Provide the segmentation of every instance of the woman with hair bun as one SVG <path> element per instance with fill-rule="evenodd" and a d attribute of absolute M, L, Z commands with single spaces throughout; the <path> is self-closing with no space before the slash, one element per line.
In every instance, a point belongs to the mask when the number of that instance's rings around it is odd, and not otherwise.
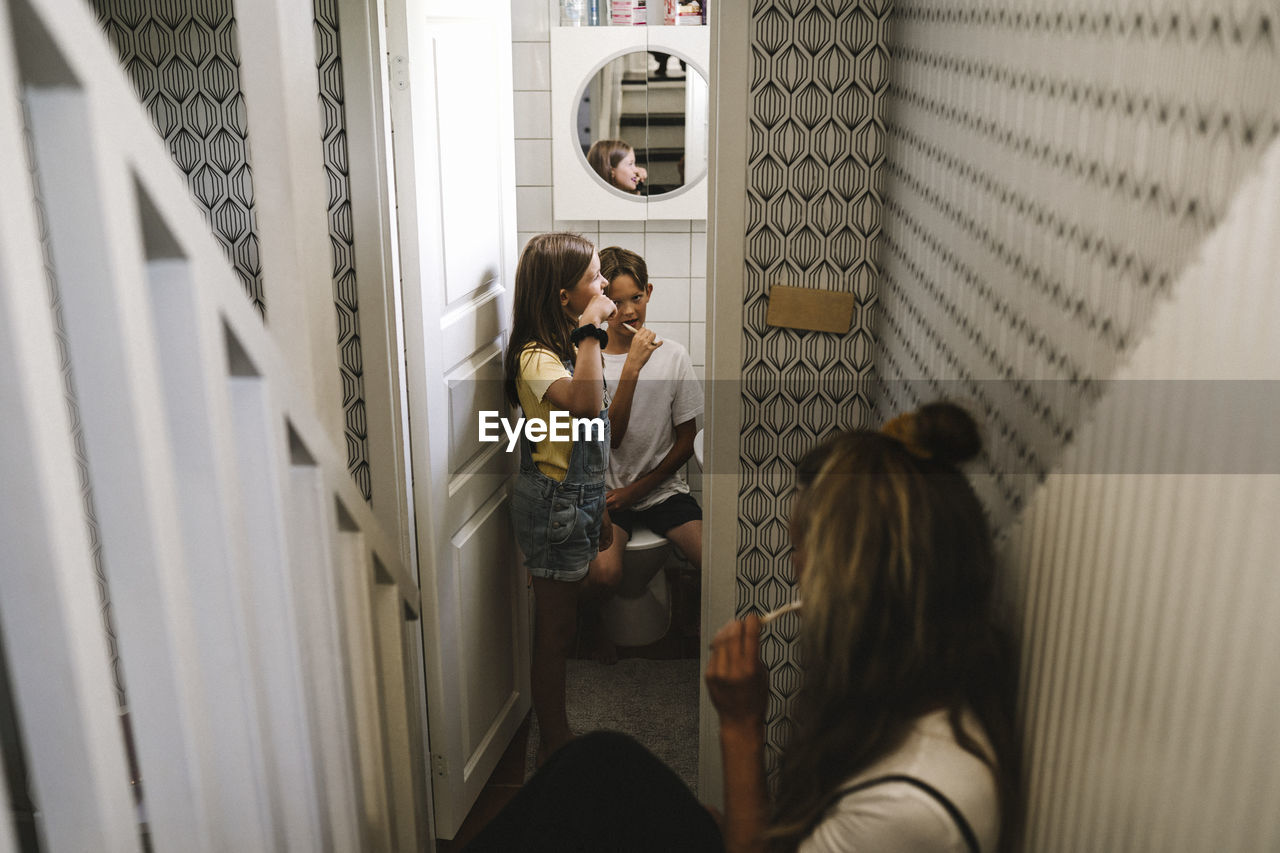
<path fill-rule="evenodd" d="M 724 835 L 728 851 L 970 851 L 986 853 L 1013 849 L 1020 815 L 1019 762 L 1014 723 L 1016 657 L 997 611 L 994 560 L 985 514 L 969 483 L 956 466 L 981 452 L 981 440 L 974 420 L 955 404 L 935 403 L 889 422 L 881 432 L 853 431 L 814 447 L 799 463 L 791 523 L 793 559 L 801 602 L 800 653 L 805 679 L 793 705 L 794 730 L 782 753 L 773 804 L 765 795 L 763 750 L 768 678 L 759 659 L 759 619 L 753 615 L 722 628 L 713 642 L 706 684 L 720 717 L 726 792 Z"/>
<path fill-rule="evenodd" d="M 793 705 L 793 728 L 780 756 L 775 796 L 770 796 L 764 761 L 768 674 L 759 656 L 762 619 L 754 613 L 719 630 L 712 643 L 705 683 L 720 720 L 725 799 L 717 837 L 708 834 L 704 812 L 669 770 L 635 742 L 602 732 L 572 743 L 553 758 L 547 778 L 535 777 L 481 838 L 505 842 L 475 850 L 611 849 L 822 853 L 907 850 L 946 853 L 997 853 L 1016 849 L 1021 817 L 1020 764 L 1014 721 L 1017 658 L 998 611 L 992 546 L 983 509 L 958 465 L 981 452 L 981 440 L 974 420 L 955 404 L 934 403 L 889 422 L 883 430 L 845 432 L 816 446 L 799 462 L 790 528 L 800 609 L 799 647 L 805 677 Z M 553 803 L 568 796 L 593 819 L 570 838 L 547 828 L 558 826 Z M 598 792 L 632 790 L 640 785 L 650 796 L 605 797 Z"/>

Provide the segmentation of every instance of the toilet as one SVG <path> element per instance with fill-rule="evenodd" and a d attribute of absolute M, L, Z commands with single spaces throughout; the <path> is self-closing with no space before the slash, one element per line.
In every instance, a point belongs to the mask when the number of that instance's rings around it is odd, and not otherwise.
<path fill-rule="evenodd" d="M 601 619 L 613 642 L 623 646 L 642 646 L 655 642 L 665 636 L 670 626 L 672 614 L 672 594 L 664 567 L 673 552 L 669 540 L 640 525 L 636 525 L 626 547 L 623 559 L 622 578 L 614 595 L 601 606 Z"/>

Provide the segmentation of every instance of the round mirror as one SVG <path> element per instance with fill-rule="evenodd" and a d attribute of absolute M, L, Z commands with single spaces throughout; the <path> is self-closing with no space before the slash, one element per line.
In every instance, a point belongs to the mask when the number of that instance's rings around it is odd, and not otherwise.
<path fill-rule="evenodd" d="M 605 62 L 588 79 L 577 102 L 576 126 L 582 165 L 601 184 L 617 195 L 642 200 L 648 197 L 677 193 L 701 179 L 707 170 L 708 126 L 708 87 L 706 78 L 688 59 L 677 54 L 654 51 L 633 51 Z"/>

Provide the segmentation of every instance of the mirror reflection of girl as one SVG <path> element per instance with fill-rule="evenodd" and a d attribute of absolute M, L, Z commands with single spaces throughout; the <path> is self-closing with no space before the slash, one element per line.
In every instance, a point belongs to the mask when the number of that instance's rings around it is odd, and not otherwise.
<path fill-rule="evenodd" d="M 924 853 L 994 853 L 1016 849 L 1020 821 L 1019 760 L 1014 723 L 1017 660 L 996 604 L 995 562 L 985 516 L 969 483 L 956 466 L 980 452 L 981 441 L 971 416 L 952 404 L 937 403 L 891 421 L 879 432 L 860 430 L 838 435 L 810 451 L 799 463 L 790 530 L 800 600 L 799 640 L 804 676 L 792 707 L 794 727 L 780 757 L 775 799 L 766 784 L 765 739 L 770 678 L 761 659 L 761 619 L 753 613 L 720 629 L 712 642 L 706 674 L 708 694 L 719 715 L 725 799 L 718 829 L 677 776 L 636 742 L 618 733 L 593 733 L 560 750 L 481 835 L 469 850 L 531 851 L 550 838 L 584 843 L 554 849 L 614 849 L 613 839 L 626 838 L 637 849 L 671 849 L 741 853 L 823 853 L 909 850 Z M 565 835 L 551 810 L 560 800 L 588 818 Z"/>
<path fill-rule="evenodd" d="M 600 272 L 600 258 L 589 241 L 576 234 L 554 233 L 532 237 L 521 256 L 515 278 L 512 332 L 504 361 L 505 390 L 508 402 L 521 408 L 525 417 L 549 422 L 553 411 L 567 411 L 571 417 L 603 419 L 603 438 L 562 441 L 520 439 L 521 466 L 512 494 L 512 516 L 516 537 L 533 580 L 535 619 L 531 691 L 541 736 L 539 762 L 572 738 L 565 709 L 565 664 L 575 632 L 579 590 L 598 549 L 612 544 L 612 526 L 606 512 L 604 475 L 608 465 L 610 441 L 601 349 L 608 336 L 599 328 L 617 309 L 602 291 L 607 284 Z"/>
<path fill-rule="evenodd" d="M 647 169 L 636 164 L 635 150 L 623 140 L 605 139 L 594 142 L 587 153 L 588 163 L 598 175 L 610 185 L 627 193 L 637 194 L 641 193 L 641 186 L 647 179 Z"/>

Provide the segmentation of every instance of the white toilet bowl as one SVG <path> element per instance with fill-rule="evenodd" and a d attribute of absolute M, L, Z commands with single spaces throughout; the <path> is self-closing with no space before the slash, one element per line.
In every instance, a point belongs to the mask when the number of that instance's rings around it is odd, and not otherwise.
<path fill-rule="evenodd" d="M 655 642 L 665 636 L 671 624 L 671 592 L 664 567 L 671 553 L 668 540 L 637 524 L 624 551 L 622 577 L 616 592 L 601 608 L 602 621 L 615 645 L 642 646 Z"/>

